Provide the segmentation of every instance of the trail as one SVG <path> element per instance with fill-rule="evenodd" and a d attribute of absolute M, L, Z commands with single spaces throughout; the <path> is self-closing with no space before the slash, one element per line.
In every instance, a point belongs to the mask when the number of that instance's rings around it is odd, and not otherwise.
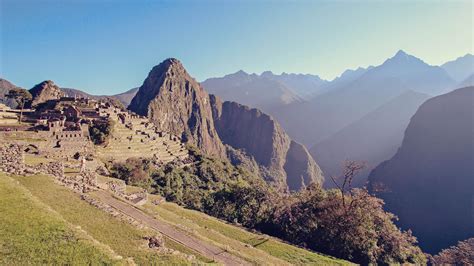
<path fill-rule="evenodd" d="M 164 222 L 160 221 L 145 213 L 131 205 L 114 198 L 111 194 L 105 191 L 97 191 L 95 194 L 99 200 L 121 212 L 126 215 L 131 217 L 152 229 L 157 231 L 171 239 L 201 254 L 206 257 L 211 258 L 226 265 L 251 265 L 251 264 L 229 253 L 221 248 L 186 234 L 177 230 Z"/>

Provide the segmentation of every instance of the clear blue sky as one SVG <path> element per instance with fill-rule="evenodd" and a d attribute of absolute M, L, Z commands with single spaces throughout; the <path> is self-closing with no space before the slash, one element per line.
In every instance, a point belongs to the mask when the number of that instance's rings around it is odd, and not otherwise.
<path fill-rule="evenodd" d="M 181 60 L 190 73 L 200 81 L 208 77 L 219 76 L 241 70 L 260 73 L 265 70 L 318 74 L 323 78 L 332 79 L 346 69 L 379 64 L 401 49 L 422 59 L 431 64 L 440 64 L 473 51 L 473 5 L 471 0 L 459 1 L 343 1 L 216 1 L 212 1 L 78 0 L 1 0 L 0 25 L 1 35 L 0 76 L 9 80 L 22 87 L 29 88 L 43 80 L 50 79 L 63 87 L 73 87 L 97 94 L 108 94 L 117 93 L 141 84 L 152 67 L 168 57 L 175 57 Z"/>

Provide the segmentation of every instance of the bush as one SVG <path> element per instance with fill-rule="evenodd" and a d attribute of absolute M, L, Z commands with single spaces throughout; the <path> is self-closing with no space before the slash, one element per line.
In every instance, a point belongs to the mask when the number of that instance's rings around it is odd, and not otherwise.
<path fill-rule="evenodd" d="M 110 120 L 106 122 L 100 121 L 93 121 L 89 128 L 89 134 L 93 143 L 96 145 L 106 144 L 108 140 L 108 139 L 113 131 L 114 126 L 114 122 Z"/>
<path fill-rule="evenodd" d="M 113 163 L 110 167 L 110 163 L 108 168 L 112 176 L 125 181 L 127 185 L 132 185 L 144 188 L 149 190 L 153 182 L 153 181 L 150 177 L 150 161 L 142 159 L 131 158 L 126 160 L 125 162 L 119 162 Z"/>

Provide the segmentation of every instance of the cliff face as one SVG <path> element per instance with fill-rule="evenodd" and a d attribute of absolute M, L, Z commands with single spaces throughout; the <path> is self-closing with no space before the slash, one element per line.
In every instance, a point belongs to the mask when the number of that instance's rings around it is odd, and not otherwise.
<path fill-rule="evenodd" d="M 33 99 L 31 105 L 32 106 L 34 107 L 49 100 L 53 100 L 58 99 L 64 96 L 65 95 L 63 91 L 56 85 L 55 85 L 53 81 L 49 80 L 40 83 L 36 85 L 31 89 L 29 90 L 32 95 Z"/>
<path fill-rule="evenodd" d="M 400 217 L 400 226 L 405 229 L 410 228 L 418 238 L 421 246 L 426 252 L 438 252 L 441 248 L 445 248 L 467 238 L 474 236 L 474 87 L 467 87 L 430 99 L 423 104 L 412 118 L 406 130 L 402 144 L 397 153 L 389 160 L 382 163 L 372 171 L 369 177 L 369 190 L 385 200 L 387 209 Z"/>
<path fill-rule="evenodd" d="M 185 140 L 193 143 L 207 154 L 219 156 L 225 156 L 225 149 L 214 127 L 211 109 L 209 103 L 209 96 L 205 90 L 190 76 L 179 61 L 175 59 L 168 59 L 152 69 L 130 104 L 129 109 L 140 115 L 147 116 L 157 125 L 159 129 L 179 135 Z"/>
<path fill-rule="evenodd" d="M 307 151 L 305 147 L 291 140 L 278 123 L 270 116 L 256 109 L 250 109 L 249 107 L 233 102 L 223 102 L 217 97 L 211 94 L 211 102 L 215 124 L 218 133 L 223 142 L 235 148 L 243 150 L 247 154 L 253 157 L 260 166 L 263 167 L 262 176 L 269 182 L 280 188 L 286 188 L 287 184 L 290 190 L 298 190 L 304 185 L 308 185 L 311 181 L 322 182 L 322 174 L 319 168 Z"/>
<path fill-rule="evenodd" d="M 321 182 L 322 178 L 321 171 L 304 147 L 292 141 L 275 120 L 262 112 L 233 102 L 223 102 L 218 98 L 207 93 L 186 71 L 180 62 L 175 59 L 168 59 L 152 69 L 130 104 L 129 109 L 141 115 L 147 116 L 162 130 L 182 136 L 184 140 L 196 145 L 207 154 L 233 160 L 231 155 L 247 156 L 251 160 L 242 160 L 247 162 L 255 161 L 258 165 L 259 174 L 268 182 L 283 190 L 289 185 L 291 190 L 296 190 L 312 181 Z M 250 170 L 254 172 L 256 167 L 252 166 Z M 241 151 L 230 150 L 236 149 Z"/>

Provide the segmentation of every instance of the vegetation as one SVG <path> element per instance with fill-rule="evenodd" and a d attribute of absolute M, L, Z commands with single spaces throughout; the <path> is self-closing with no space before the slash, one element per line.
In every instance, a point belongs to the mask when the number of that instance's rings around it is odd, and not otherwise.
<path fill-rule="evenodd" d="M 474 238 L 471 238 L 464 241 L 460 241 L 457 245 L 443 250 L 438 254 L 432 257 L 431 263 L 435 265 L 472 265 L 474 262 Z"/>
<path fill-rule="evenodd" d="M 18 185 L 11 179 L 5 176 L 0 177 L 0 214 L 0 247 L 0 265 L 9 265 L 43 264 L 62 265 L 111 264 L 114 260 L 111 253 L 106 251 L 76 229 L 72 228 L 56 213 L 50 210 L 32 197 L 27 191 Z"/>
<path fill-rule="evenodd" d="M 348 189 L 353 176 L 362 168 L 354 164 L 348 164 L 353 169 L 345 169 L 343 176 L 344 180 L 342 190 L 323 190 L 318 184 L 312 184 L 301 192 L 289 195 L 282 195 L 267 185 L 259 178 L 246 171 L 227 162 L 205 156 L 192 149 L 191 153 L 196 163 L 181 168 L 171 164 L 159 168 L 144 160 L 135 160 L 133 166 L 129 160 L 124 164 L 116 164 L 111 169 L 115 176 L 129 183 L 144 184 L 149 191 L 162 195 L 168 200 L 231 222 L 275 236 L 316 251 L 364 264 L 373 263 L 426 263 L 426 257 L 416 245 L 416 239 L 408 232 L 402 232 L 394 224 L 395 216 L 383 210 L 383 201 L 370 195 L 364 189 Z"/>
<path fill-rule="evenodd" d="M 27 90 L 20 88 L 10 89 L 7 95 L 5 95 L 6 97 L 14 100 L 17 104 L 21 111 L 20 112 L 19 122 L 21 125 L 23 115 L 23 111 L 26 104 L 28 102 L 32 100 L 32 96 L 30 92 Z"/>
<path fill-rule="evenodd" d="M 296 265 L 308 264 L 317 265 L 344 265 L 350 263 L 323 255 L 319 254 L 284 243 L 277 239 L 265 235 L 253 233 L 240 227 L 225 223 L 213 217 L 198 211 L 187 209 L 170 202 L 163 202 L 157 205 L 150 203 L 146 203 L 144 207 L 146 211 L 152 214 L 156 214 L 158 218 L 175 225 L 178 229 L 183 228 L 187 228 L 187 233 L 192 234 L 206 241 L 211 241 L 218 245 L 225 244 L 224 248 L 230 252 L 246 260 L 259 265 L 281 265 L 286 263 L 290 263 Z M 160 197 L 156 195 L 150 195 L 150 202 Z"/>
<path fill-rule="evenodd" d="M 58 185 L 51 181 L 51 177 L 42 175 L 29 177 L 17 176 L 13 177 L 20 182 L 19 183 L 30 191 L 32 195 L 59 215 L 74 228 L 80 228 L 95 242 L 113 251 L 115 255 L 125 261 L 131 260 L 137 264 L 141 265 L 153 263 L 159 265 L 185 265 L 190 263 L 180 256 L 172 254 L 165 254 L 149 249 L 144 238 L 155 233 L 145 230 L 141 230 L 127 223 L 121 221 L 103 211 L 92 206 L 80 199 L 80 196 L 66 188 Z M 165 239 L 165 245 L 174 249 L 186 252 L 186 254 L 194 254 L 185 247 L 168 239 Z M 28 223 L 34 223 L 37 219 L 31 216 Z M 0 175 L 0 180 L 7 177 Z M 41 226 L 38 230 L 43 230 Z M 20 237 L 24 237 L 23 233 Z"/>
<path fill-rule="evenodd" d="M 113 131 L 114 126 L 114 122 L 112 120 L 108 120 L 107 122 L 98 121 L 94 120 L 90 126 L 89 129 L 89 133 L 92 141 L 95 145 L 99 145 L 106 144 L 109 138 Z"/>

